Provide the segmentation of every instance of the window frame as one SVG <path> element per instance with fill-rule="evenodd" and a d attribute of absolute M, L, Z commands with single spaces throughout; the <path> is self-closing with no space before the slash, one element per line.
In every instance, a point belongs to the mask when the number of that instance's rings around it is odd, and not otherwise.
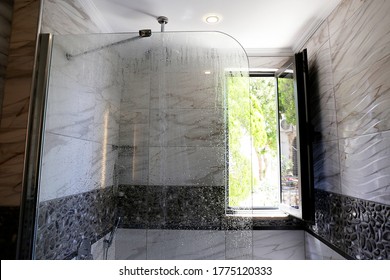
<path fill-rule="evenodd" d="M 280 143 L 280 125 L 277 126 L 277 141 L 279 164 L 279 207 L 252 207 L 251 209 L 239 207 L 233 207 L 229 206 L 229 180 L 227 179 L 227 196 L 226 213 L 236 215 L 246 215 L 251 210 L 252 216 L 263 215 L 270 217 L 272 213 L 283 212 L 308 222 L 312 222 L 314 218 L 313 183 L 312 156 L 312 129 L 310 122 L 309 102 L 310 102 L 307 86 L 308 80 L 307 51 L 305 49 L 288 60 L 281 68 L 274 71 L 251 71 L 249 68 L 249 79 L 253 77 L 274 77 L 275 81 L 276 100 L 277 112 L 279 112 L 279 105 L 278 78 L 289 66 L 293 65 L 294 96 L 296 107 L 297 127 L 296 136 L 297 146 L 300 150 L 297 154 L 298 158 L 298 172 L 300 204 L 298 209 L 293 208 L 282 203 L 282 195 Z M 279 113 L 276 115 L 278 125 L 280 123 Z M 227 164 L 227 178 L 229 171 L 229 164 Z M 227 149 L 227 157 L 230 154 Z M 226 113 L 228 119 L 228 109 Z"/>

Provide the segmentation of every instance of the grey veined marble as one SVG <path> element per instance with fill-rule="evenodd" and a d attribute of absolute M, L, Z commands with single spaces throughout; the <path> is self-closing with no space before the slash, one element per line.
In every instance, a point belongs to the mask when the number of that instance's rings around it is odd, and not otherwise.
<path fill-rule="evenodd" d="M 388 204 L 390 200 L 390 131 L 387 132 L 340 140 L 340 151 L 342 187 L 342 193 L 346 195 Z"/>
<path fill-rule="evenodd" d="M 338 129 L 338 134 L 340 138 L 348 137 L 389 130 L 390 126 L 390 35 L 388 31 L 390 24 L 390 1 L 367 1 L 362 6 L 343 28 L 330 35 L 330 42 L 337 111 Z"/>
<path fill-rule="evenodd" d="M 319 240 L 310 234 L 305 232 L 305 255 L 307 260 L 345 260 L 345 258 L 336 252 Z"/>
<path fill-rule="evenodd" d="M 301 260 L 305 259 L 304 244 L 304 231 L 300 230 L 293 231 L 287 230 L 268 230 L 266 231 L 253 231 L 253 259 L 272 260 Z"/>

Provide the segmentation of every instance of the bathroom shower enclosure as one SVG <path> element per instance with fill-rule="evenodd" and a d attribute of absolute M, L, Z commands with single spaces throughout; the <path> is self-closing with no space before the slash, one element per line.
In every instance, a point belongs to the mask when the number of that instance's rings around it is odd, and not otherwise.
<path fill-rule="evenodd" d="M 248 59 L 240 44 L 232 38 L 219 32 L 163 32 L 144 38 L 137 34 L 41 35 L 34 95 L 31 103 L 27 162 L 25 170 L 19 251 L 19 258 L 50 259 L 95 258 L 103 256 L 103 248 L 109 249 L 108 258 L 152 258 L 156 259 L 173 258 L 191 259 L 200 258 L 226 258 L 213 250 L 227 240 L 218 233 L 227 228 L 239 230 L 231 242 L 240 247 L 250 246 L 252 225 L 249 218 L 227 218 L 229 147 L 227 120 L 228 78 L 233 77 L 248 77 Z M 187 249 L 180 251 L 180 244 L 176 244 L 177 251 L 167 253 L 166 244 L 174 242 L 177 236 L 195 244 L 193 250 Z M 112 247 L 103 246 L 106 235 L 111 237 L 116 224 L 121 230 Z M 145 255 L 134 253 L 134 248 L 123 253 L 130 243 L 145 243 Z M 93 254 L 80 256 L 80 244 L 92 244 Z M 249 110 L 248 89 L 241 92 L 248 102 L 241 110 Z"/>

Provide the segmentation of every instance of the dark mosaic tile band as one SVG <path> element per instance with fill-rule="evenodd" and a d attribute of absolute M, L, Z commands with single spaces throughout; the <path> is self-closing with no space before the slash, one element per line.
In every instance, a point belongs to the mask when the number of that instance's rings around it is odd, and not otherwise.
<path fill-rule="evenodd" d="M 374 202 L 327 192 L 320 190 L 315 190 L 315 201 L 316 207 L 315 220 L 315 224 L 311 229 L 317 234 L 350 256 L 355 259 L 390 259 L 390 206 Z"/>
<path fill-rule="evenodd" d="M 220 229 L 222 226 L 222 219 L 224 215 L 224 206 L 225 190 L 223 186 L 204 187 L 196 186 L 125 186 L 123 185 L 119 187 L 120 198 L 118 200 L 118 206 L 119 214 L 123 220 L 121 227 L 126 228 L 182 229 Z"/>
<path fill-rule="evenodd" d="M 116 208 L 113 187 L 107 187 L 107 188 L 95 190 L 88 192 L 43 202 L 39 204 L 35 259 L 68 259 L 75 256 L 80 243 L 83 238 L 88 238 L 92 242 L 96 241 L 113 227 L 115 220 Z"/>
<path fill-rule="evenodd" d="M 16 258 L 16 246 L 18 231 L 18 227 L 19 215 L 20 207 L 9 207 L 1 206 L 0 209 L 0 256 L 1 260 L 11 260 Z"/>
<path fill-rule="evenodd" d="M 118 201 L 119 214 L 122 218 L 121 228 L 175 229 L 199 229 L 232 230 L 257 229 L 302 229 L 303 225 L 301 221 L 293 218 L 266 220 L 229 216 L 225 216 L 225 186 L 139 186 L 121 185 L 119 188 L 120 197 Z"/>

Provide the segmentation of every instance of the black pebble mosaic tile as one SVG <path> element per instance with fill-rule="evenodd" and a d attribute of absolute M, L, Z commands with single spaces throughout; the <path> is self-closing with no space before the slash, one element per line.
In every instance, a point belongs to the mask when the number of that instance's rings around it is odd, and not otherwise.
<path fill-rule="evenodd" d="M 105 188 L 52 200 L 39 203 L 35 252 L 35 259 L 67 259 L 75 256 L 82 239 L 87 238 L 93 242 L 97 240 L 111 229 L 116 217 L 116 208 L 113 187 Z"/>
<path fill-rule="evenodd" d="M 327 192 L 320 190 L 315 190 L 315 197 L 316 207 L 315 224 L 312 228 L 314 232 L 350 256 L 354 259 L 374 259 L 378 260 L 383 259 L 390 260 L 390 206 L 374 202 Z"/>
<path fill-rule="evenodd" d="M 225 186 L 141 186 L 121 185 L 119 188 L 120 197 L 118 200 L 118 212 L 123 220 L 121 227 L 126 228 L 171 229 L 192 229 L 196 230 L 203 229 L 228 230 L 273 229 L 301 229 L 304 227 L 301 221 L 290 217 L 285 219 L 260 220 L 256 219 L 230 216 L 225 215 Z"/>
<path fill-rule="evenodd" d="M 171 229 L 220 229 L 222 226 L 222 219 L 224 215 L 224 202 L 225 192 L 224 187 L 220 186 L 207 187 L 203 186 L 128 186 L 122 185 L 118 188 L 121 195 L 118 201 L 118 210 L 123 219 L 121 227 L 128 228 Z"/>

